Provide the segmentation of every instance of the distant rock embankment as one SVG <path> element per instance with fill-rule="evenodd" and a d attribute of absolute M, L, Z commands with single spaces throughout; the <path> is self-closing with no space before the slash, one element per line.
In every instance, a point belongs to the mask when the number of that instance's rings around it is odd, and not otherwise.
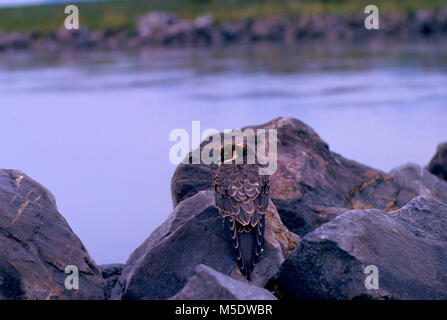
<path fill-rule="evenodd" d="M 444 145 L 440 145 L 435 156 L 426 169 L 414 164 L 407 164 L 386 173 L 355 162 L 333 152 L 314 130 L 298 120 L 287 118 L 279 118 L 263 125 L 248 127 L 254 129 L 277 129 L 278 139 L 277 157 L 279 166 L 271 179 L 271 200 L 266 218 L 266 245 L 263 257 L 256 267 L 250 283 L 238 271 L 224 233 L 221 218 L 215 206 L 211 180 L 217 166 L 204 164 L 180 164 L 172 178 L 172 194 L 174 209 L 165 222 L 149 235 L 145 242 L 133 252 L 126 263 L 97 267 L 80 241 L 57 210 L 54 198 L 45 188 L 18 171 L 0 169 L 0 299 L 274 299 L 273 293 L 279 299 L 446 299 L 447 223 L 447 181 L 443 180 L 442 172 L 446 172 Z M 64 285 L 66 265 L 76 265 L 79 269 L 79 290 L 67 290 Z M 373 266 L 378 272 L 377 288 L 366 286 L 366 268 Z M 203 142 L 199 148 L 204 148 L 208 142 Z"/>
<path fill-rule="evenodd" d="M 417 36 L 425 36 L 440 35 L 444 38 L 447 33 L 447 7 L 436 10 L 421 9 L 412 14 L 396 12 L 386 12 L 380 14 L 380 29 L 372 32 L 364 27 L 365 14 L 352 15 L 324 14 L 310 16 L 304 15 L 293 19 L 279 16 L 274 18 L 256 18 L 237 21 L 230 21 L 217 24 L 212 15 L 202 15 L 193 20 L 183 20 L 174 14 L 159 12 L 150 12 L 140 17 L 136 23 L 136 27 L 130 30 L 95 30 L 84 28 L 77 30 L 68 30 L 64 29 L 46 34 L 35 32 L 24 33 L 14 32 L 0 35 L 0 51 L 9 50 L 31 49 L 48 51 L 54 51 L 64 49 L 89 49 L 93 48 L 112 49 L 134 48 L 152 46 L 197 46 L 220 45 L 239 43 L 273 42 L 292 43 L 308 40 L 321 39 L 328 41 L 341 40 L 360 40 L 391 37 L 395 40 L 400 39 L 409 39 L 413 41 Z"/>

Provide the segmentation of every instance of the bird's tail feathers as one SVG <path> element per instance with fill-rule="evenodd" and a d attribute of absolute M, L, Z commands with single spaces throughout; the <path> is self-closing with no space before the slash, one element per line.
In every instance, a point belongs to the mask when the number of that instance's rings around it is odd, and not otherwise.
<path fill-rule="evenodd" d="M 239 267 L 244 276 L 250 281 L 251 274 L 254 268 L 254 260 L 253 262 L 255 246 L 254 248 L 255 234 L 256 230 L 252 228 L 248 228 L 243 230 L 244 231 L 238 233 L 241 255 L 241 262 Z"/>

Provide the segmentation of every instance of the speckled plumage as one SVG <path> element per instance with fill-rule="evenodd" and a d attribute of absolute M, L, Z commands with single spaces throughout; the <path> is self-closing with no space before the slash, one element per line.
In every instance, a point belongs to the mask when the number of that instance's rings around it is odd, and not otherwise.
<path fill-rule="evenodd" d="M 225 163 L 220 165 L 216 172 L 214 179 L 215 199 L 216 205 L 223 218 L 224 227 L 233 249 L 236 261 L 241 272 L 249 280 L 256 263 L 260 260 L 264 245 L 265 215 L 269 202 L 269 177 L 258 174 L 259 165 Z"/>

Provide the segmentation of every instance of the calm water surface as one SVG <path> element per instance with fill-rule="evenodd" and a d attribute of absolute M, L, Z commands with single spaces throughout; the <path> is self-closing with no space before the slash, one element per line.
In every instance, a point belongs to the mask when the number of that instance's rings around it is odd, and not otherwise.
<path fill-rule="evenodd" d="M 263 123 L 279 116 L 295 117 L 312 126 L 333 150 L 347 157 L 386 171 L 409 161 L 424 165 L 429 161 L 438 143 L 447 140 L 447 43 L 433 42 L 402 44 L 384 43 L 330 46 L 308 44 L 295 47 L 269 46 L 249 46 L 235 48 L 150 50 L 134 52 L 95 52 L 52 54 L 7 53 L 0 55 L 0 167 L 22 170 L 49 188 L 55 195 L 61 212 L 84 243 L 97 263 L 125 262 L 131 252 L 163 221 L 171 211 L 170 180 L 175 168 L 168 160 L 169 148 L 173 145 L 168 140 L 169 132 L 177 127 L 191 130 L 191 121 L 200 119 L 202 129 L 215 128 L 219 130 Z"/>

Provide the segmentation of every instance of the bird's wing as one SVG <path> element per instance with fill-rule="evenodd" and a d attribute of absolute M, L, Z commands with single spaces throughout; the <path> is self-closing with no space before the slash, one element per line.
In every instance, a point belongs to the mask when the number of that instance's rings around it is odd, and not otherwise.
<path fill-rule="evenodd" d="M 245 167 L 241 170 L 223 166 L 217 172 L 214 180 L 216 205 L 224 218 L 224 228 L 232 246 L 238 266 L 242 273 L 249 278 L 254 266 L 259 260 L 264 247 L 265 215 L 269 202 L 269 185 L 268 176 L 261 176 L 251 170 L 257 170 L 256 167 Z"/>
<path fill-rule="evenodd" d="M 264 244 L 265 224 L 265 215 L 261 215 L 260 218 L 259 222 L 256 227 L 254 236 L 255 240 L 255 245 L 253 255 L 253 265 L 259 262 L 262 252 L 264 248 Z"/>
<path fill-rule="evenodd" d="M 243 226 L 250 225 L 254 228 L 260 222 L 260 216 L 266 213 L 269 202 L 269 181 L 268 176 L 258 175 L 256 166 L 244 166 L 240 169 L 235 166 L 227 166 L 223 165 L 218 170 L 214 179 L 215 193 L 215 199 L 216 205 L 220 211 L 225 216 L 231 216 Z"/>

